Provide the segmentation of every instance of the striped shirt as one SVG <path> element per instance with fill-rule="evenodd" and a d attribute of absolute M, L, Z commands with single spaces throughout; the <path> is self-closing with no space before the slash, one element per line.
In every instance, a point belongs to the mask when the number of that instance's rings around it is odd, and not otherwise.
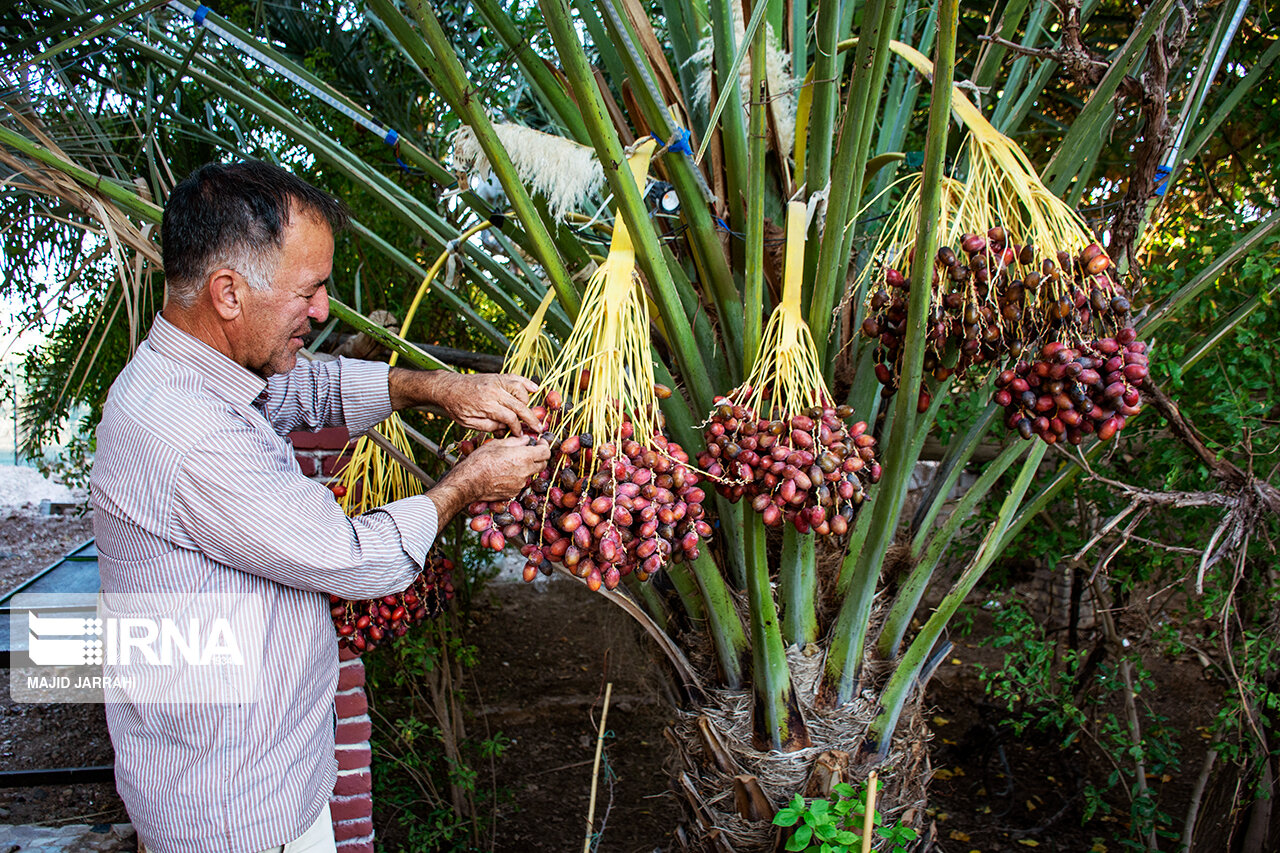
<path fill-rule="evenodd" d="M 336 775 L 333 699 L 338 675 L 337 649 L 327 593 L 363 600 L 404 590 L 418 573 L 437 530 L 436 506 L 425 496 L 395 502 L 356 518 L 347 518 L 326 487 L 303 476 L 284 434 L 341 425 L 357 436 L 391 414 L 387 365 L 349 360 L 306 364 L 266 381 L 158 316 L 150 333 L 112 387 L 99 425 L 91 488 L 102 584 L 105 592 L 258 594 L 267 614 L 263 674 L 257 702 L 234 705 L 167 705 L 108 702 L 106 713 L 116 756 L 116 785 L 142 841 L 154 853 L 218 853 L 262 850 L 294 840 L 314 821 L 333 791 Z"/>

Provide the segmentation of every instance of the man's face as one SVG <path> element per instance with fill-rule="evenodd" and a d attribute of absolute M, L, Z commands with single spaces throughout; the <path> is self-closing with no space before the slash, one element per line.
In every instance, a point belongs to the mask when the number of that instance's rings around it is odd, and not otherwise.
<path fill-rule="evenodd" d="M 248 289 L 245 302 L 243 349 L 245 367 L 264 377 L 291 371 L 296 365 L 298 351 L 303 347 L 303 338 L 311 329 L 311 321 L 323 323 L 328 317 L 328 297 L 325 285 L 331 274 L 334 243 L 331 230 L 325 222 L 295 208 L 291 213 L 290 224 L 286 227 L 278 265 L 270 291 Z"/>

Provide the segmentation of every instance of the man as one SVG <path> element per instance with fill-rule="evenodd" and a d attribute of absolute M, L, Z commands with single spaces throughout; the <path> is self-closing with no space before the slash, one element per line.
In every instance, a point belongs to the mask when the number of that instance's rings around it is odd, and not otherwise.
<path fill-rule="evenodd" d="M 109 701 L 106 712 L 116 754 L 117 786 L 144 846 L 155 853 L 334 850 L 327 803 L 335 781 L 333 698 L 337 677 L 337 647 L 326 596 L 366 599 L 402 591 L 416 577 L 440 525 L 472 501 L 510 498 L 548 462 L 549 448 L 522 436 L 522 424 L 538 426 L 526 403 L 534 385 L 522 377 L 408 371 L 356 360 L 298 364 L 297 354 L 313 322 L 325 322 L 334 232 L 346 223 L 340 203 L 275 166 L 249 162 L 202 167 L 173 190 L 161 225 L 168 297 L 147 338 L 111 389 L 99 428 L 91 491 L 104 593 L 214 593 L 260 595 L 266 612 L 261 684 L 255 702 L 179 706 Z M 341 424 L 357 436 L 399 408 L 435 403 L 463 427 L 490 431 L 507 427 L 515 436 L 488 443 L 466 458 L 425 495 L 400 501 L 348 520 L 324 486 L 302 476 L 284 434 Z"/>

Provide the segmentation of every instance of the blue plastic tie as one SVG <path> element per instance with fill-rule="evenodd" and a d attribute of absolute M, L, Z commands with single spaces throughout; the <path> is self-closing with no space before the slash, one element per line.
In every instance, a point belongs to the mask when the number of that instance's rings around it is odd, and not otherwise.
<path fill-rule="evenodd" d="M 740 232 L 736 232 L 730 228 L 726 221 L 716 216 L 713 221 L 730 236 L 737 239 L 744 239 L 744 235 Z"/>
<path fill-rule="evenodd" d="M 1162 196 L 1166 193 L 1168 179 L 1172 172 L 1171 168 L 1164 165 L 1157 166 L 1155 177 L 1156 187 L 1155 192 L 1157 196 Z"/>
<path fill-rule="evenodd" d="M 385 143 L 394 148 L 398 145 L 399 137 L 398 132 L 393 129 L 388 129 L 384 139 Z M 411 171 L 408 165 L 397 155 L 395 161 L 402 172 L 407 173 Z"/>
<path fill-rule="evenodd" d="M 655 132 L 651 134 L 652 138 L 656 140 L 661 148 L 667 151 L 678 153 L 683 153 L 693 157 L 694 153 L 690 145 L 691 134 L 688 129 L 677 127 L 673 134 L 670 144 L 665 143 Z"/>
<path fill-rule="evenodd" d="M 692 156 L 694 153 L 690 145 L 691 134 L 689 130 L 684 128 L 676 128 L 674 135 L 670 144 L 667 150 Z"/>
<path fill-rule="evenodd" d="M 206 17 L 212 10 L 206 5 L 199 5 L 191 15 L 191 19 L 196 26 L 204 26 Z M 388 129 L 383 138 L 385 143 L 394 148 L 399 144 L 399 133 L 393 129 Z M 265 60 L 268 65 L 287 78 L 297 83 L 301 82 L 295 75 L 269 60 Z M 411 171 L 409 166 L 396 156 L 395 160 L 400 169 L 407 173 Z M 328 103 L 336 108 L 343 109 L 331 99 L 327 99 Z M 232 43 L 244 50 L 245 46 L 232 38 Z M 375 132 L 378 127 L 377 122 L 372 122 Z M 369 127 L 371 123 L 361 121 L 364 126 Z M 230 38 L 226 33 L 219 33 L 225 38 Z M 348 109 L 345 114 L 355 117 Z M 309 91 L 315 92 L 313 88 Z"/>

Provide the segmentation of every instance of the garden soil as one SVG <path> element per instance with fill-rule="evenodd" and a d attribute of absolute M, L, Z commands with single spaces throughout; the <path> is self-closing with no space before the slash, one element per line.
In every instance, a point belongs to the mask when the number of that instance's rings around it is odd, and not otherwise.
<path fill-rule="evenodd" d="M 17 703 L 10 698 L 7 669 L 0 673 L 0 771 L 109 765 L 113 755 L 100 705 L 37 705 Z M 61 557 L 93 537 L 90 517 L 81 515 L 43 516 L 31 499 L 39 490 L 32 492 L 33 478 L 25 477 L 19 490 L 17 479 L 8 481 L 7 497 L 25 501 L 17 506 L 0 507 L 0 593 L 5 593 L 24 580 L 58 561 Z M 112 785 L 98 784 L 22 789 L 0 789 L 0 822 L 12 824 L 96 824 L 122 822 L 128 819 Z"/>

